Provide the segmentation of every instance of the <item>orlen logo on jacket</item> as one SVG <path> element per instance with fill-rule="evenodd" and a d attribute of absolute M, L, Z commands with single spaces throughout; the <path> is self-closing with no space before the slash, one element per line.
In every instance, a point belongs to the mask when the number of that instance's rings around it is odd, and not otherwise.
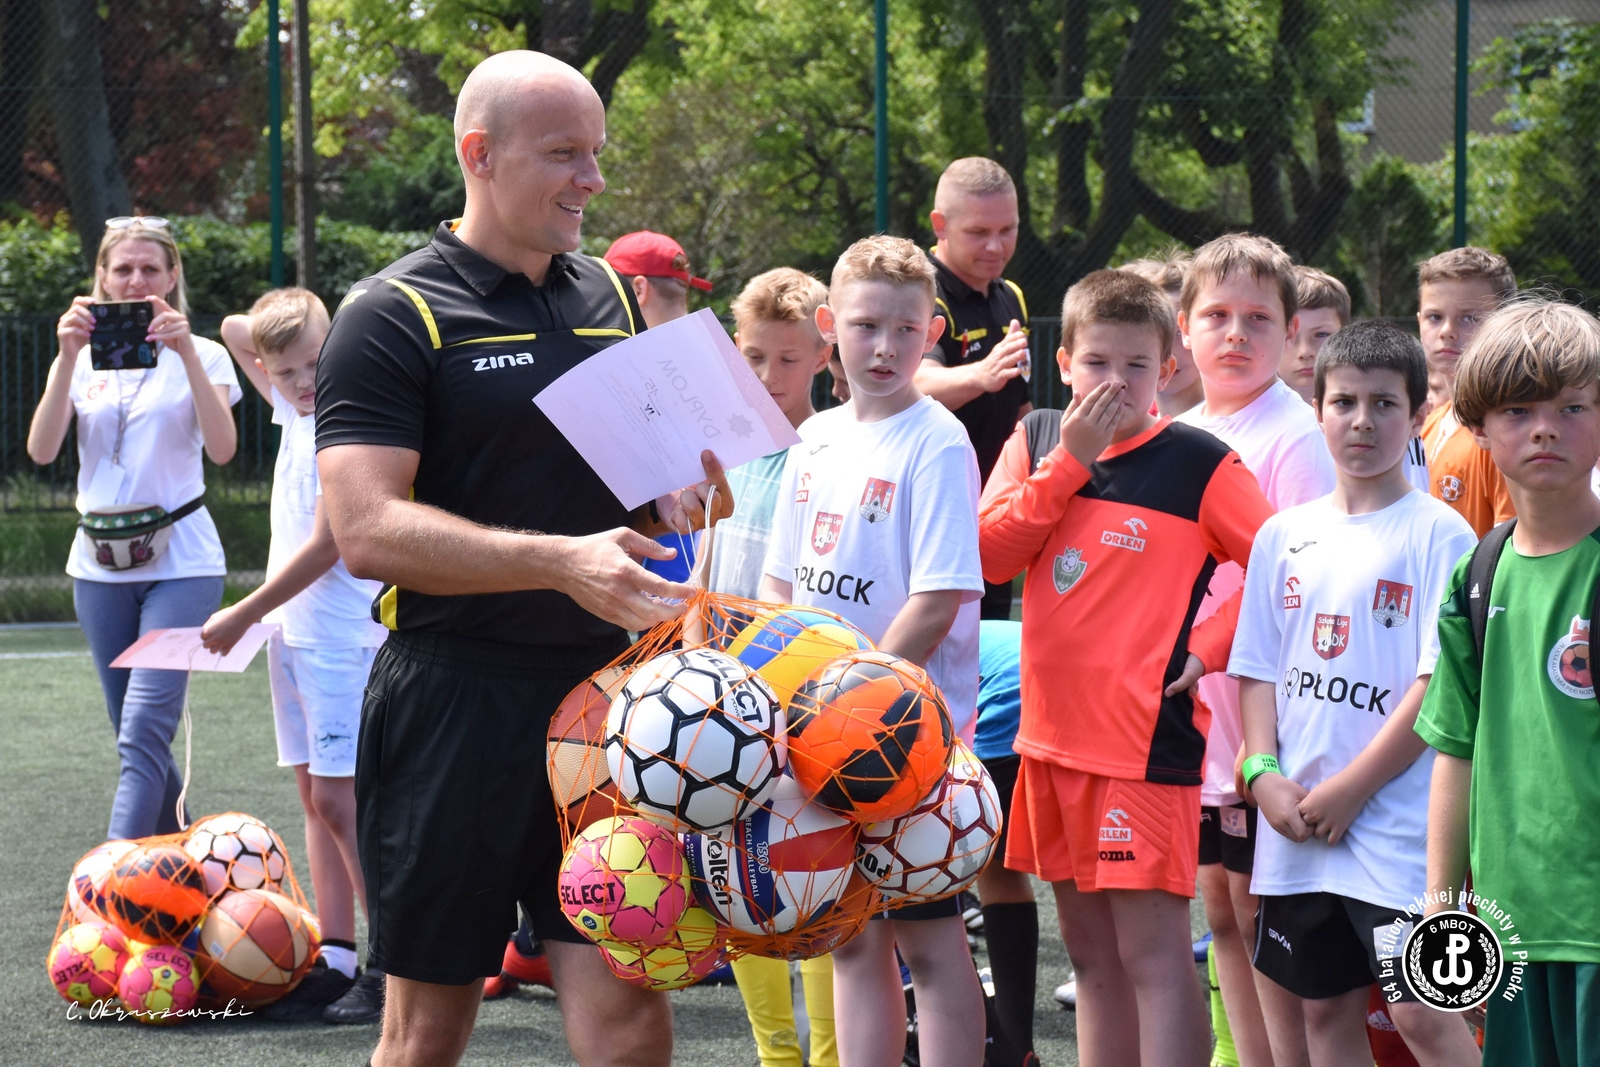
<path fill-rule="evenodd" d="M 1350 627 L 1350 617 L 1346 616 L 1318 613 L 1315 619 L 1313 633 L 1313 649 L 1319 657 L 1329 661 L 1344 653 L 1348 646 Z"/>

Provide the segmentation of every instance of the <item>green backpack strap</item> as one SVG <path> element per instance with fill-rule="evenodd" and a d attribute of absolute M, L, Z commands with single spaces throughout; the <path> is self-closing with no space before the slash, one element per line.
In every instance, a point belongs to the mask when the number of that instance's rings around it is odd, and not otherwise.
<path fill-rule="evenodd" d="M 1483 664 L 1490 597 L 1494 577 L 1500 557 L 1517 521 L 1514 517 L 1494 527 L 1475 547 L 1470 558 L 1467 576 L 1468 592 L 1468 611 L 1480 672 Z"/>

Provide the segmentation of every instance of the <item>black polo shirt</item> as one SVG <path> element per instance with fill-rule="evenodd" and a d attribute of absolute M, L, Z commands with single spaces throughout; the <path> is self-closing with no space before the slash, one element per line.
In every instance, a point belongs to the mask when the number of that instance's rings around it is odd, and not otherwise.
<path fill-rule="evenodd" d="M 936 269 L 937 302 L 936 313 L 946 319 L 946 328 L 936 348 L 926 356 L 949 368 L 981 361 L 1003 337 L 1012 318 L 1028 325 L 1028 314 L 1020 287 L 1003 279 L 992 282 L 985 293 L 972 289 L 935 256 L 929 255 Z M 996 392 L 981 394 L 953 412 L 966 428 L 977 457 L 982 482 L 986 483 L 1004 445 L 1016 427 L 1021 405 L 1030 400 L 1029 384 L 1017 376 Z"/>
<path fill-rule="evenodd" d="M 430 244 L 353 286 L 336 313 L 317 368 L 317 449 L 346 444 L 397 446 L 420 453 L 413 498 L 486 526 L 564 535 L 587 535 L 629 524 L 629 513 L 532 400 L 536 394 L 570 368 L 644 326 L 630 289 L 603 260 L 573 253 L 554 256 L 543 286 L 504 270 L 469 248 L 443 223 Z M 550 590 L 441 597 L 385 586 L 374 604 L 373 617 L 389 629 L 434 632 L 525 645 L 582 648 L 618 642 L 622 630 L 582 609 L 566 595 Z"/>

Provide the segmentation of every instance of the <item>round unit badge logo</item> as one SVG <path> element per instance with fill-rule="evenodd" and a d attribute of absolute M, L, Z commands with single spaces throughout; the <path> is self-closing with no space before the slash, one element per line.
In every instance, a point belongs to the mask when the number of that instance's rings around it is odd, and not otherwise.
<path fill-rule="evenodd" d="M 1569 633 L 1556 642 L 1547 659 L 1547 675 L 1554 686 L 1567 696 L 1582 700 L 1592 699 L 1595 695 L 1590 644 L 1591 621 L 1574 616 Z"/>
<path fill-rule="evenodd" d="M 1484 1004 L 1493 994 L 1504 968 L 1504 959 L 1496 934 L 1486 921 L 1469 912 L 1445 911 L 1417 921 L 1406 940 L 1402 953 L 1406 983 L 1419 1000 L 1437 1009 L 1452 1012 L 1464 1012 Z"/>

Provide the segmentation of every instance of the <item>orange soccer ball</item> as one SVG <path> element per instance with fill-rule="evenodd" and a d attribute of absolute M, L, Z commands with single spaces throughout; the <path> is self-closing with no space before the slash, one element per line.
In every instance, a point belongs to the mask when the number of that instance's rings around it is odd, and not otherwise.
<path fill-rule="evenodd" d="M 850 819 L 866 823 L 895 818 L 912 810 L 943 779 L 954 739 L 952 724 L 941 693 L 924 670 L 904 659 L 883 651 L 862 650 L 847 653 L 825 664 L 801 686 L 789 708 L 788 741 L 791 772 L 814 801 Z"/>
<path fill-rule="evenodd" d="M 136 847 L 126 854 L 112 872 L 106 886 L 107 912 L 111 922 L 130 938 L 154 944 L 179 945 L 199 922 L 210 900 L 203 873 L 180 845 L 166 841 L 158 841 Z"/>

